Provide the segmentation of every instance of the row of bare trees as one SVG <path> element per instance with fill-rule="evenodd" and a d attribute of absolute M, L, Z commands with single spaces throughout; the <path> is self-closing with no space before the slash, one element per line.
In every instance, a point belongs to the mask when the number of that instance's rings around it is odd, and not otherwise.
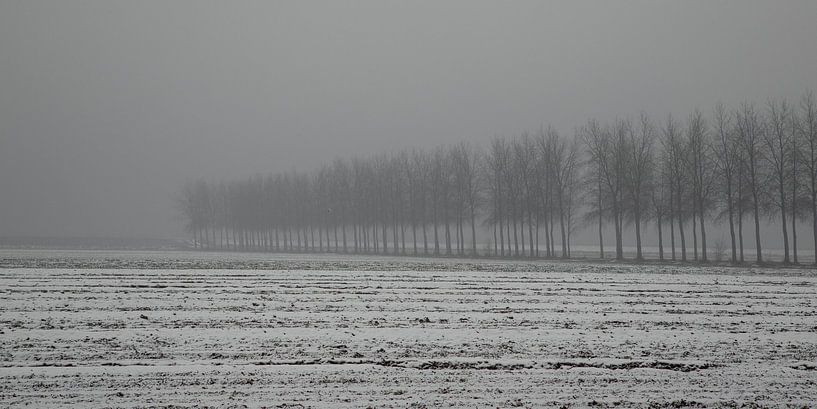
<path fill-rule="evenodd" d="M 708 116 L 697 109 L 683 121 L 670 116 L 656 122 L 645 114 L 604 123 L 591 120 L 576 130 L 574 137 L 565 137 L 550 127 L 515 138 L 494 138 L 486 150 L 462 142 L 453 146 L 376 155 L 368 158 L 338 159 L 312 172 L 289 172 L 222 183 L 192 182 L 185 185 L 178 200 L 196 247 L 238 250 L 344 252 L 413 255 L 460 255 L 510 257 L 571 257 L 571 236 L 578 228 L 597 225 L 599 256 L 605 259 L 605 231 L 614 232 L 615 259 L 624 259 L 624 234 L 634 234 L 637 261 L 644 259 L 644 229 L 656 228 L 659 259 L 709 261 L 708 227 L 721 226 L 729 230 L 732 263 L 745 262 L 744 228 L 752 229 L 757 262 L 762 262 L 761 223 L 767 218 L 779 224 L 785 263 L 798 262 L 797 221 L 810 221 L 817 254 L 817 107 L 812 93 L 806 93 L 795 105 L 783 100 L 770 100 L 761 107 L 747 102 L 732 110 L 718 104 Z"/>
<path fill-rule="evenodd" d="M 478 213 L 480 209 L 479 151 L 464 143 L 448 148 L 440 148 L 430 152 L 422 151 L 402 152 L 391 155 L 378 155 L 368 159 L 337 160 L 311 173 L 292 172 L 218 184 L 201 181 L 185 184 L 181 195 L 180 205 L 197 247 L 227 249 L 281 251 L 329 251 L 406 254 L 476 254 Z"/>

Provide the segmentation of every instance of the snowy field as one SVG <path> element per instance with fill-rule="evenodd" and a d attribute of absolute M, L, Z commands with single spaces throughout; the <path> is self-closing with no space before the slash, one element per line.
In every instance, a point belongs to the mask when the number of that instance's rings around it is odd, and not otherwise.
<path fill-rule="evenodd" d="M 30 251 L 0 250 L 0 407 L 347 407 L 505 407 L 574 406 L 663 407 L 810 406 L 817 402 L 817 270 L 780 270 L 546 262 L 535 263 L 375 257 L 159 252 Z"/>

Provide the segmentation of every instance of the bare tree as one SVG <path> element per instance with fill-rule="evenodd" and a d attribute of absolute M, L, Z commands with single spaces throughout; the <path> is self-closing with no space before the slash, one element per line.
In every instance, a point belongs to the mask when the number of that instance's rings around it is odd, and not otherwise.
<path fill-rule="evenodd" d="M 690 172 L 693 202 L 692 212 L 697 215 L 701 236 L 701 258 L 702 262 L 707 262 L 707 248 L 705 222 L 709 208 L 714 177 L 712 159 L 710 155 L 711 148 L 709 141 L 707 124 L 700 111 L 696 110 L 690 115 L 687 128 L 688 157 Z"/>
<path fill-rule="evenodd" d="M 800 188 L 804 182 L 801 162 L 803 159 L 803 146 L 801 138 L 799 137 L 801 126 L 796 109 L 792 107 L 791 111 L 789 129 L 790 133 L 789 138 L 789 148 L 791 164 L 788 169 L 790 213 L 791 219 L 792 253 L 794 264 L 799 264 L 798 253 L 797 220 L 802 220 L 804 215 L 803 211 L 807 206 L 808 198 L 804 197 Z"/>
<path fill-rule="evenodd" d="M 808 173 L 807 180 L 807 184 L 810 196 L 810 201 L 809 206 L 811 211 L 814 252 L 815 257 L 814 264 L 817 265 L 817 102 L 816 104 L 813 92 L 808 92 L 801 98 L 800 107 L 799 133 L 802 146 L 803 165 Z"/>
<path fill-rule="evenodd" d="M 763 140 L 764 124 L 752 104 L 743 103 L 736 115 L 736 123 L 739 134 L 739 138 L 744 156 L 748 182 L 748 189 L 751 195 L 752 207 L 755 225 L 756 259 L 759 264 L 763 262 L 760 235 L 760 204 L 762 176 L 762 153 L 761 149 Z"/>
<path fill-rule="evenodd" d="M 476 218 L 479 207 L 481 203 L 481 191 L 478 168 L 482 155 L 477 149 L 470 145 L 464 142 L 457 145 L 453 148 L 453 154 L 454 164 L 456 171 L 456 184 L 464 205 L 467 210 L 471 228 L 471 251 L 473 256 L 477 256 L 476 225 Z"/>
<path fill-rule="evenodd" d="M 551 234 L 553 221 L 552 215 L 554 209 L 553 202 L 555 177 L 554 176 L 554 149 L 553 144 L 554 140 L 549 135 L 553 129 L 549 128 L 547 132 L 544 128 L 541 128 L 537 136 L 537 145 L 538 147 L 536 164 L 535 166 L 538 182 L 535 188 L 538 197 L 537 226 L 537 239 L 539 236 L 540 227 L 544 232 L 545 236 L 545 254 L 547 258 L 554 257 L 554 247 Z"/>
<path fill-rule="evenodd" d="M 514 224 L 518 222 L 520 229 L 522 255 L 525 256 L 525 225 L 527 221 L 529 257 L 534 257 L 533 222 L 533 216 L 536 205 L 538 185 L 536 163 L 537 159 L 536 144 L 529 134 L 524 133 L 521 138 L 513 143 L 513 155 L 514 163 L 517 198 L 516 209 L 514 216 Z"/>
<path fill-rule="evenodd" d="M 588 155 L 593 165 L 598 185 L 599 210 L 600 220 L 599 230 L 600 246 L 603 241 L 601 225 L 601 215 L 607 213 L 607 209 L 614 222 L 616 245 L 616 259 L 623 259 L 623 251 L 621 243 L 622 202 L 624 182 L 625 155 L 626 151 L 624 147 L 625 136 L 621 121 L 617 122 L 616 126 L 603 128 L 596 122 L 591 120 L 585 128 L 583 135 L 584 142 L 588 150 Z M 603 248 L 601 252 L 603 258 Z"/>
<path fill-rule="evenodd" d="M 198 182 L 188 182 L 183 185 L 180 195 L 177 199 L 178 209 L 186 220 L 185 228 L 193 235 L 192 240 L 194 248 L 199 248 L 201 245 L 200 234 L 204 220 L 204 215 L 202 212 L 202 204 L 197 193 Z"/>
<path fill-rule="evenodd" d="M 716 168 L 720 174 L 723 189 L 721 191 L 723 195 L 722 200 L 726 207 L 731 244 L 731 263 L 737 263 L 737 258 L 735 228 L 735 181 L 739 166 L 738 159 L 738 145 L 733 131 L 730 114 L 722 104 L 717 104 L 714 111 L 714 124 L 715 128 L 713 148 Z"/>
<path fill-rule="evenodd" d="M 787 202 L 787 190 L 789 183 L 789 165 L 792 161 L 791 154 L 791 134 L 788 128 L 791 124 L 790 119 L 790 109 L 788 103 L 784 100 L 780 101 L 768 100 L 768 118 L 769 130 L 762 133 L 764 148 L 763 152 L 770 166 L 771 171 L 769 175 L 774 189 L 777 193 L 776 201 L 772 200 L 775 204 L 780 214 L 784 249 L 784 264 L 790 264 L 790 255 L 787 218 L 788 207 Z"/>
<path fill-rule="evenodd" d="M 669 191 L 670 187 L 667 178 L 667 172 L 664 171 L 665 167 L 654 170 L 654 180 L 653 187 L 650 191 L 650 198 L 652 206 L 652 214 L 655 220 L 657 229 L 658 237 L 659 258 L 660 262 L 665 260 L 665 255 L 663 236 L 663 219 L 669 215 L 668 209 L 670 205 L 670 200 Z M 673 239 L 672 259 L 675 260 L 674 245 L 674 236 Z M 674 224 L 670 216 L 670 225 Z"/>
<path fill-rule="evenodd" d="M 662 141 L 670 186 L 670 216 L 677 221 L 679 233 L 681 252 L 681 261 L 687 261 L 685 234 L 683 222 L 684 223 L 686 208 L 685 198 L 687 193 L 687 171 L 686 166 L 687 146 L 682 140 L 680 125 L 669 115 L 663 129 L 663 137 Z M 675 246 L 673 241 L 673 258 L 674 260 Z M 674 231 L 671 236 L 674 237 Z"/>
<path fill-rule="evenodd" d="M 507 197 L 507 188 L 504 175 L 506 174 L 510 155 L 509 148 L 506 140 L 502 138 L 495 138 L 492 142 L 488 158 L 488 166 L 490 185 L 490 191 L 492 198 L 492 216 L 494 228 L 499 234 L 499 256 L 505 257 L 505 233 L 503 223 L 505 212 Z M 508 245 L 508 253 L 510 256 L 510 245 Z"/>
<path fill-rule="evenodd" d="M 576 205 L 575 200 L 578 192 L 577 188 L 580 184 L 579 170 L 581 150 L 577 140 L 570 141 L 560 136 L 553 128 L 549 128 L 549 134 L 553 165 L 553 175 L 555 184 L 560 227 L 562 258 L 569 258 L 570 240 L 569 240 L 572 222 L 572 209 Z"/>
<path fill-rule="evenodd" d="M 626 163 L 625 188 L 628 199 L 627 203 L 631 211 L 635 228 L 636 242 L 636 259 L 640 261 L 644 259 L 642 251 L 642 245 L 641 228 L 644 216 L 649 206 L 653 167 L 653 148 L 655 136 L 655 129 L 646 114 L 641 113 L 638 130 L 634 129 L 628 120 L 623 124 L 627 139 L 625 143 L 625 159 Z"/>

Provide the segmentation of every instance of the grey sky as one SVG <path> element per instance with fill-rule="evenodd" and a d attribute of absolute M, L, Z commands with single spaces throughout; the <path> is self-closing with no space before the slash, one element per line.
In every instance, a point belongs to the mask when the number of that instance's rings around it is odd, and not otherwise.
<path fill-rule="evenodd" d="M 483 143 L 495 135 L 513 136 L 549 123 L 568 133 L 591 116 L 604 120 L 645 110 L 653 116 L 685 115 L 696 106 L 708 112 L 716 102 L 764 101 L 768 97 L 798 98 L 806 88 L 817 90 L 817 1 L 422 1 L 258 1 L 0 1 L 0 235 L 175 237 L 183 233 L 174 217 L 173 193 L 185 180 L 200 177 L 222 179 L 296 168 L 308 169 L 333 157 L 467 140 Z"/>

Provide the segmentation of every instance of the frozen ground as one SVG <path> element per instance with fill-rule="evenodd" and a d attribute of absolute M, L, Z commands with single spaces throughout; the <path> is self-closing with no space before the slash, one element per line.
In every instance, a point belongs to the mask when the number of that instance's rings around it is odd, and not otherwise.
<path fill-rule="evenodd" d="M 537 263 L 332 256 L 283 256 L 197 253 L 0 251 L 0 407 L 152 407 L 156 406 L 273 407 L 535 407 L 544 405 L 681 407 L 686 406 L 808 406 L 817 401 L 817 272 L 810 270 L 778 270 L 572 263 Z"/>

